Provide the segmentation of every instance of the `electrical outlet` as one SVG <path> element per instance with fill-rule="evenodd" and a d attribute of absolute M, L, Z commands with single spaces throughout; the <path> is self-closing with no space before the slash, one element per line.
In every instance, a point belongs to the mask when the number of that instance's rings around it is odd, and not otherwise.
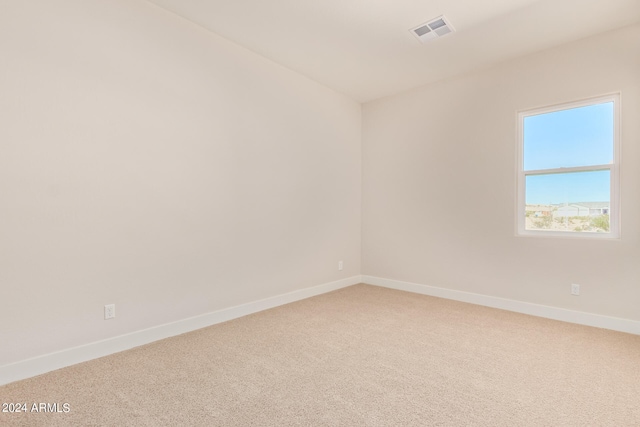
<path fill-rule="evenodd" d="M 342 260 L 338 262 L 338 270 L 341 271 L 343 270 L 343 262 Z"/>
<path fill-rule="evenodd" d="M 571 287 L 571 294 L 574 295 L 580 295 L 580 285 L 578 284 L 572 284 Z"/>
<path fill-rule="evenodd" d="M 115 318 L 115 304 L 109 304 L 104 306 L 104 316 L 105 320 Z"/>

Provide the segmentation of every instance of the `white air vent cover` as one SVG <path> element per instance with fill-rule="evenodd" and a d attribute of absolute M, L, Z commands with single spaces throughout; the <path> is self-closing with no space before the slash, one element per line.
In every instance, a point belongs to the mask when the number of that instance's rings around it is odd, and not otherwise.
<path fill-rule="evenodd" d="M 425 43 L 431 40 L 445 35 L 455 31 L 444 16 L 440 16 L 410 30 L 414 35 L 417 38 L 423 43 Z"/>

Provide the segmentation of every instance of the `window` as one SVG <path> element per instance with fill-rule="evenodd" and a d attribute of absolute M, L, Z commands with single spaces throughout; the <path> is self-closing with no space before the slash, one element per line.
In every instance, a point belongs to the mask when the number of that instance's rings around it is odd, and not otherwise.
<path fill-rule="evenodd" d="M 519 128 L 519 155 L 517 223 L 519 235 L 560 236 L 610 238 L 619 238 L 620 221 L 619 200 L 619 94 L 566 104 L 522 112 L 518 114 Z"/>

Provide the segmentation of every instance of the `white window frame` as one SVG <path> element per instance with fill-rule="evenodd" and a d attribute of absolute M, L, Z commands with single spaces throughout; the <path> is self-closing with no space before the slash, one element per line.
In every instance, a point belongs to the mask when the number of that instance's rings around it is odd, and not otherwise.
<path fill-rule="evenodd" d="M 596 97 L 534 109 L 522 110 L 517 113 L 518 124 L 517 129 L 517 139 L 518 143 L 517 156 L 517 179 L 516 236 L 523 236 L 585 238 L 590 239 L 620 239 L 620 233 L 620 137 L 620 92 Z M 574 167 L 569 167 L 524 171 L 524 121 L 526 117 L 593 105 L 608 102 L 613 102 L 614 119 L 613 126 L 613 160 L 611 164 Z M 600 171 L 610 170 L 610 208 L 609 215 L 610 227 L 609 232 L 594 233 L 590 232 L 577 232 L 542 230 L 525 230 L 526 219 L 525 186 L 527 176 L 563 173 Z"/>

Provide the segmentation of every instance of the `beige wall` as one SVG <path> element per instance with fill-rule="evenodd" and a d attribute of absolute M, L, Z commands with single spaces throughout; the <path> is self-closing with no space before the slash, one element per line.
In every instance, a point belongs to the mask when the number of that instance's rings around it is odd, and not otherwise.
<path fill-rule="evenodd" d="M 361 114 L 360 105 L 297 74 L 207 32 L 142 0 L 32 0 L 3 3 L 0 17 L 0 317 L 0 365 L 21 360 L 243 303 L 360 274 Z M 103 321 L 103 305 L 116 303 L 117 319 Z M 337 271 L 337 260 L 344 260 L 344 271 Z"/>
<path fill-rule="evenodd" d="M 635 26 L 570 44 L 406 93 L 365 104 L 363 110 L 363 274 L 378 277 L 441 287 L 640 321 L 640 26 Z M 617 91 L 622 93 L 622 238 L 618 241 L 547 238 L 515 237 L 516 111 L 570 101 Z M 582 284 L 581 297 L 570 296 L 570 283 Z"/>

